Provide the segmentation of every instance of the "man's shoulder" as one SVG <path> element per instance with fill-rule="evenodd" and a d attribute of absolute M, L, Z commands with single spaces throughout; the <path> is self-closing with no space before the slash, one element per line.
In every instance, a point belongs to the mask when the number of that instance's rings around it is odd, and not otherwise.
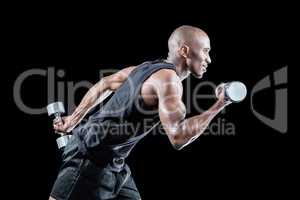
<path fill-rule="evenodd" d="M 175 70 L 173 69 L 163 69 L 159 70 L 154 74 L 153 79 L 154 77 L 157 81 L 162 82 L 181 82 L 180 79 L 177 74 Z"/>

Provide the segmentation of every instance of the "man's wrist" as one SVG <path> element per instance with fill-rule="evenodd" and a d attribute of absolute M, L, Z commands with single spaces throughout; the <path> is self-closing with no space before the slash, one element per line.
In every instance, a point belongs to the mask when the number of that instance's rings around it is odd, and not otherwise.
<path fill-rule="evenodd" d="M 75 114 L 77 115 L 73 114 L 71 115 L 70 116 L 69 122 L 70 124 L 68 125 L 72 126 L 75 125 L 80 118 L 80 114 Z"/>
<path fill-rule="evenodd" d="M 219 111 L 220 111 L 226 107 L 226 106 L 230 104 L 230 102 L 222 100 L 218 99 L 220 100 L 216 100 L 218 101 L 214 104 L 214 108 Z"/>

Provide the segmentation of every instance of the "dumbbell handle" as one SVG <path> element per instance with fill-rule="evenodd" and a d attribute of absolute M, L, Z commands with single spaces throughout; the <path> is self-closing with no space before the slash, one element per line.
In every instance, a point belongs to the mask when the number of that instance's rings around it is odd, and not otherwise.
<path fill-rule="evenodd" d="M 62 116 L 61 118 L 61 113 L 56 113 L 54 114 L 55 118 L 53 121 L 56 122 L 63 123 Z M 64 133 L 60 132 L 59 132 L 55 130 L 55 133 L 62 135 L 64 135 Z"/>
<path fill-rule="evenodd" d="M 53 120 L 58 121 L 60 122 L 61 121 L 62 123 L 61 113 L 56 113 L 54 114 L 55 118 L 55 119 Z"/>

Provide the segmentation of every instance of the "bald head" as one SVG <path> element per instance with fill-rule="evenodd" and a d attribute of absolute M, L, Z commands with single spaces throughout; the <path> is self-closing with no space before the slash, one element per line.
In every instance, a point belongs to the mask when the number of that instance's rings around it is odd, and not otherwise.
<path fill-rule="evenodd" d="M 201 39 L 209 39 L 207 34 L 202 30 L 199 28 L 191 26 L 185 25 L 183 25 L 176 29 L 175 30 L 171 35 L 168 42 L 169 51 L 172 52 L 173 52 L 179 49 L 182 45 L 186 45 L 192 48 L 196 45 L 198 45 Z"/>

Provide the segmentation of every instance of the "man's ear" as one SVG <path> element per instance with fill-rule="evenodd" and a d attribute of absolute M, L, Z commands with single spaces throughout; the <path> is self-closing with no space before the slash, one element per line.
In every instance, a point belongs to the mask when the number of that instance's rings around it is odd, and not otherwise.
<path fill-rule="evenodd" d="M 184 44 L 184 45 L 181 46 L 179 50 L 179 55 L 185 58 L 187 58 L 189 53 L 190 48 L 188 46 Z"/>

